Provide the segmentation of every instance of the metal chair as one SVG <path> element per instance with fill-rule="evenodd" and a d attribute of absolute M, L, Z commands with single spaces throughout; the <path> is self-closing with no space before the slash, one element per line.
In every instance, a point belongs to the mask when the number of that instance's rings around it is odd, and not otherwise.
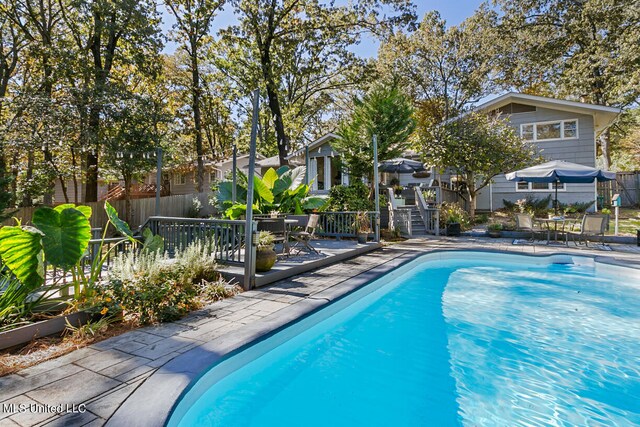
<path fill-rule="evenodd" d="M 318 225 L 319 215 L 315 214 L 311 214 L 308 218 L 308 221 L 304 230 L 291 233 L 291 237 L 296 241 L 294 248 L 299 247 L 297 253 L 304 249 L 317 254 L 321 253 L 312 246 L 311 246 L 310 242 L 315 236 L 315 231 Z"/>
<path fill-rule="evenodd" d="M 545 232 L 541 227 L 537 227 L 533 218 L 530 214 L 519 213 L 515 215 L 516 219 L 516 231 L 522 231 L 531 232 L 531 238 L 529 239 L 531 242 L 535 242 L 535 234 Z M 550 237 L 550 230 L 547 229 L 547 242 Z"/>
<path fill-rule="evenodd" d="M 604 235 L 606 228 L 607 215 L 595 214 L 584 215 L 581 224 L 579 233 L 568 233 L 570 234 L 575 245 L 578 246 L 579 241 L 584 241 L 584 245 L 588 247 L 589 237 L 595 237 L 599 236 L 601 245 L 604 245 Z M 578 241 L 575 241 L 577 237 Z"/>

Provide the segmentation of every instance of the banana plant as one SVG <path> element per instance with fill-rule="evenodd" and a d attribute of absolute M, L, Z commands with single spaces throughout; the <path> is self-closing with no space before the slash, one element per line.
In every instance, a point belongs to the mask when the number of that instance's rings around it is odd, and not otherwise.
<path fill-rule="evenodd" d="M 272 211 L 277 211 L 281 213 L 289 213 L 302 214 L 306 211 L 322 208 L 326 203 L 326 198 L 319 196 L 309 196 L 310 187 L 304 183 L 306 169 L 303 165 L 293 169 L 283 166 L 277 170 L 270 168 L 262 178 L 254 177 L 254 202 L 253 209 L 255 213 L 266 213 Z M 228 181 L 220 183 L 216 195 L 218 208 L 224 212 L 225 217 L 232 219 L 237 219 L 246 213 L 247 176 L 240 172 L 237 187 L 237 203 L 232 203 L 232 183 Z"/>

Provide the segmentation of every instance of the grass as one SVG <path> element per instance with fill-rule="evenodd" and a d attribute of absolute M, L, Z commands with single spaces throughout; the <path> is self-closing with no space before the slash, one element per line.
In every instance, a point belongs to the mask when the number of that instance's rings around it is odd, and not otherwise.
<path fill-rule="evenodd" d="M 640 229 L 640 209 L 624 208 L 620 208 L 619 215 L 619 235 L 627 235 L 636 236 L 637 231 L 636 230 Z M 615 221 L 614 212 L 612 208 L 611 220 L 610 225 L 610 230 L 605 234 L 610 235 L 614 235 Z"/>
<path fill-rule="evenodd" d="M 640 229 L 640 209 L 634 208 L 620 208 L 619 215 L 619 231 L 618 235 L 623 236 L 636 236 L 637 230 Z M 478 221 L 479 218 L 476 218 L 476 225 L 485 225 L 489 223 L 498 223 L 502 224 L 505 230 L 513 230 L 515 227 L 515 218 L 513 213 L 502 211 L 496 211 L 490 216 L 480 218 L 484 221 Z M 612 210 L 610 221 L 610 229 L 606 233 L 606 235 L 614 235 L 615 224 L 614 211 Z"/>

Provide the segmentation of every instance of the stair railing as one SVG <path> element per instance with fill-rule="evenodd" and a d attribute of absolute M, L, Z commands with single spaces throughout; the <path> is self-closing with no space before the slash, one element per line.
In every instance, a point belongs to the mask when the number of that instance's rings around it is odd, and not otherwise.
<path fill-rule="evenodd" d="M 436 206 L 436 208 L 429 207 L 420 188 L 416 186 L 414 187 L 416 204 L 425 227 L 426 232 L 434 233 L 438 237 L 440 233 L 439 224 L 439 210 Z"/>

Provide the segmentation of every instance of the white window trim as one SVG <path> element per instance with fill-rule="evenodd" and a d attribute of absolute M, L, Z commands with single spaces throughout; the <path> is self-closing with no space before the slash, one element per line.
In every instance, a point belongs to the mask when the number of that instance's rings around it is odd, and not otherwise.
<path fill-rule="evenodd" d="M 174 185 L 179 186 L 186 185 L 186 175 L 182 173 L 175 175 L 174 181 Z"/>
<path fill-rule="evenodd" d="M 579 119 L 575 118 L 576 119 L 555 120 L 539 122 L 526 123 L 520 124 L 520 136 L 523 137 L 523 126 L 533 126 L 533 139 L 526 141 L 537 142 L 543 142 L 565 140 L 570 140 L 579 139 Z M 537 139 L 537 125 L 553 124 L 556 123 L 560 123 L 561 138 Z M 564 137 L 564 126 L 565 122 L 576 122 L 576 135 L 572 137 Z"/>
<path fill-rule="evenodd" d="M 515 186 L 515 191 L 518 192 L 524 193 L 529 192 L 555 192 L 554 188 L 553 183 L 548 183 L 548 188 L 546 189 L 533 189 L 532 186 L 533 183 L 529 182 L 526 184 L 528 184 L 527 189 L 519 189 L 518 184 L 520 183 L 516 181 Z M 559 183 L 564 185 L 562 186 L 564 187 L 558 187 L 558 192 L 566 192 L 567 190 L 567 184 L 565 183 Z"/>

